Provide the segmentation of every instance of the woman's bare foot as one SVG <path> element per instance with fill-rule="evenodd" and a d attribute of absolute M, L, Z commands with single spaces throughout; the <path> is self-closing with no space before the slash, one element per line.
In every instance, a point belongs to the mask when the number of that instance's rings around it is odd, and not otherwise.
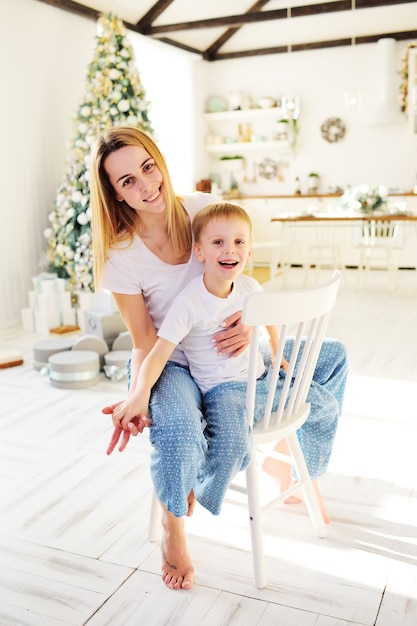
<path fill-rule="evenodd" d="M 278 484 L 281 493 L 283 493 L 293 482 L 291 475 L 291 466 L 284 462 L 272 457 L 266 457 L 263 463 L 263 467 L 264 471 L 275 479 Z M 319 489 L 317 479 L 312 481 L 313 486 L 319 506 L 322 517 L 325 524 L 330 524 L 330 519 L 327 510 Z M 290 504 L 299 503 L 303 501 L 302 495 L 294 494 L 284 500 L 284 504 Z"/>
<path fill-rule="evenodd" d="M 282 493 L 291 486 L 292 482 L 291 470 L 291 466 L 288 464 L 272 457 L 266 457 L 263 463 L 263 469 L 266 473 L 274 478 L 278 484 L 280 493 Z M 291 495 L 283 501 L 287 504 L 299 503 L 303 500 L 295 495 Z"/>
<path fill-rule="evenodd" d="M 264 471 L 275 479 L 278 484 L 281 493 L 285 492 L 293 483 L 292 476 L 292 468 L 290 464 L 277 458 L 272 455 L 267 457 L 264 461 L 263 466 Z M 280 440 L 273 450 L 278 455 L 289 455 L 289 449 L 286 440 Z M 292 495 L 283 501 L 287 504 L 298 503 L 302 501 L 297 495 Z"/>
<path fill-rule="evenodd" d="M 163 512 L 162 525 L 163 529 L 162 544 L 162 579 L 168 588 L 173 589 L 192 589 L 194 578 L 194 568 L 187 548 L 184 524 L 184 518 L 177 518 L 163 507 Z"/>

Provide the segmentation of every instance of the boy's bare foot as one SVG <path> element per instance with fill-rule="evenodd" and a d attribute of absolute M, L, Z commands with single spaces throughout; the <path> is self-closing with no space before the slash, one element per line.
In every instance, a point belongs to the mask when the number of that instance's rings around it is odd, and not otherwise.
<path fill-rule="evenodd" d="M 162 521 L 163 533 L 161 546 L 162 550 L 162 579 L 168 588 L 173 589 L 191 589 L 194 581 L 194 568 L 187 548 L 184 524 L 184 518 L 177 518 L 163 507 L 163 517 Z"/>

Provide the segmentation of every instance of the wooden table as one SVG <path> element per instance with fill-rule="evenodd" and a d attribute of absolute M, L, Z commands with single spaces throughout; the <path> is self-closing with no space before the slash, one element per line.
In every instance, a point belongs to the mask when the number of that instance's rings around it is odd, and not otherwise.
<path fill-rule="evenodd" d="M 340 261 L 344 251 L 347 256 L 356 257 L 352 252 L 357 245 L 360 237 L 361 230 L 360 226 L 372 222 L 392 222 L 408 224 L 412 226 L 417 241 L 417 214 L 404 212 L 398 213 L 380 213 L 376 212 L 367 214 L 340 210 L 333 212 L 319 212 L 307 215 L 285 213 L 272 217 L 270 221 L 274 223 L 280 223 L 284 226 L 283 239 L 287 242 L 291 258 L 287 257 L 283 264 L 287 266 L 294 262 L 294 255 L 299 255 L 302 266 L 309 266 L 312 261 L 310 256 L 311 248 L 320 249 L 330 252 L 334 261 L 333 265 L 345 265 L 344 260 Z M 302 246 L 296 236 L 296 232 L 300 226 L 314 227 L 314 244 L 311 237 L 310 235 L 310 243 L 306 242 Z M 354 227 L 350 235 L 351 243 L 350 247 L 346 245 L 346 229 L 336 227 L 342 227 L 350 224 Z M 346 258 L 346 266 L 355 266 L 351 259 Z M 417 268 L 417 258 L 413 252 L 413 266 Z M 292 227 L 289 234 L 285 234 L 285 229 L 287 225 Z M 327 226 L 331 228 L 321 228 Z"/>
<path fill-rule="evenodd" d="M 346 212 L 324 213 L 325 212 L 308 215 L 292 214 L 284 214 L 271 218 L 271 222 L 309 223 L 316 224 L 320 222 L 334 223 L 347 222 L 349 223 L 354 222 L 391 221 L 399 221 L 410 222 L 417 221 L 417 214 L 397 213 L 399 214 L 371 213 L 367 214 L 361 213 L 350 213 Z"/>

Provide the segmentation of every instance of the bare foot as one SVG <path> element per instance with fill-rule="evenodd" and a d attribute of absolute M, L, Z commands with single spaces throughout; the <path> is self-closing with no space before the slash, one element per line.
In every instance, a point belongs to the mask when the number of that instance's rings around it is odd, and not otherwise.
<path fill-rule="evenodd" d="M 190 518 L 193 514 L 195 507 L 196 503 L 196 499 L 193 491 L 191 491 L 188 497 L 188 510 L 186 515 Z"/>
<path fill-rule="evenodd" d="M 163 529 L 162 544 L 162 579 L 168 588 L 173 589 L 192 589 L 194 578 L 194 568 L 187 547 L 184 526 L 184 518 L 177 518 L 163 507 L 163 514 L 162 525 Z"/>
<path fill-rule="evenodd" d="M 264 471 L 275 479 L 278 484 L 281 494 L 293 483 L 291 476 L 291 466 L 280 460 L 268 456 L 263 463 L 263 467 Z M 325 524 L 330 524 L 330 519 L 327 510 L 319 489 L 317 479 L 312 481 L 313 486 L 319 506 L 322 517 Z M 297 493 L 290 496 L 284 500 L 284 504 L 294 504 L 302 502 L 303 500 L 302 496 Z"/>

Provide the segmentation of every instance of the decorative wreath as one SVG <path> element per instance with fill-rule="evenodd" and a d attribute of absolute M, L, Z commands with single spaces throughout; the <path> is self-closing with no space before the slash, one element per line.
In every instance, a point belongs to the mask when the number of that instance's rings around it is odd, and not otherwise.
<path fill-rule="evenodd" d="M 343 138 L 345 134 L 346 128 L 342 120 L 336 117 L 337 118 L 328 118 L 321 126 L 321 133 L 323 138 L 330 143 L 334 143 L 339 141 Z"/>
<path fill-rule="evenodd" d="M 259 164 L 259 176 L 269 180 L 277 178 L 278 175 L 279 165 L 277 162 L 271 159 L 266 158 L 261 162 Z"/>

